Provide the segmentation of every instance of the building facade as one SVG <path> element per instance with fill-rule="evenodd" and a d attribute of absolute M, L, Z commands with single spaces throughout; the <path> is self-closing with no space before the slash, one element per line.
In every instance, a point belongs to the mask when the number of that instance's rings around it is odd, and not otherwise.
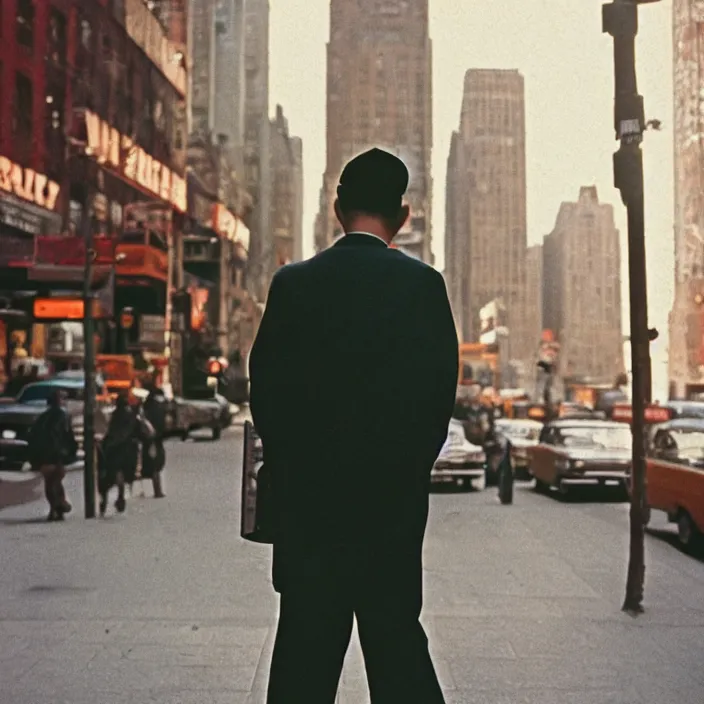
<path fill-rule="evenodd" d="M 674 114 L 675 216 L 674 244 L 675 248 L 675 300 L 669 323 L 669 376 L 672 396 L 680 398 L 704 390 L 704 307 L 701 293 L 704 289 L 704 155 L 701 148 L 704 135 L 701 99 L 704 88 L 704 3 L 699 0 L 673 0 Z"/>
<path fill-rule="evenodd" d="M 122 307 L 136 307 L 135 330 L 119 331 L 109 315 L 98 323 L 100 338 L 97 351 L 115 351 L 134 343 L 168 355 L 167 345 L 170 244 L 183 225 L 186 209 L 186 110 L 187 76 L 183 36 L 173 41 L 164 20 L 141 0 L 81 2 L 77 0 L 9 0 L 2 3 L 1 82 L 4 98 L 0 103 L 0 170 L 7 172 L 0 211 L 0 279 L 3 287 L 37 296 L 82 285 L 82 236 L 90 229 L 95 238 L 96 268 L 109 273 L 112 315 Z M 186 19 L 178 14 L 180 3 L 172 3 L 169 21 L 182 28 Z M 136 218 L 138 204 L 148 204 L 148 219 Z M 163 331 L 159 339 L 152 334 L 155 329 Z M 26 330 L 30 338 L 37 325 Z"/>
<path fill-rule="evenodd" d="M 274 255 L 266 272 L 264 284 L 268 288 L 276 269 L 296 260 L 297 254 L 301 247 L 302 229 L 302 143 L 300 139 L 290 136 L 288 122 L 281 106 L 277 105 L 275 118 L 271 121 L 270 156 L 271 189 L 272 193 L 271 234 L 273 239 Z"/>
<path fill-rule="evenodd" d="M 245 8 L 245 140 L 244 155 L 245 185 L 252 198 L 253 208 L 247 222 L 251 232 L 248 285 L 253 295 L 259 300 L 265 300 L 267 291 L 267 274 L 271 269 L 275 260 L 274 244 L 270 234 L 270 216 L 272 204 L 271 196 L 270 149 L 271 128 L 269 114 L 269 0 L 247 0 Z"/>
<path fill-rule="evenodd" d="M 534 356 L 527 360 L 533 369 L 533 361 L 537 364 L 539 348 L 543 326 L 543 245 L 528 246 L 526 257 L 526 303 L 525 310 L 527 339 L 533 338 Z"/>
<path fill-rule="evenodd" d="M 225 146 L 230 160 L 240 179 L 244 180 L 245 107 L 246 101 L 245 69 L 245 0 L 218 0 L 215 17 L 215 38 L 216 42 L 215 71 L 214 130 L 216 134 L 224 136 L 227 141 Z"/>
<path fill-rule="evenodd" d="M 618 374 L 624 372 L 622 321 L 621 317 L 620 236 L 614 222 L 613 206 L 599 202 L 596 186 L 581 188 L 577 202 L 561 204 L 554 229 L 543 240 L 543 327 L 551 331 L 560 347 L 559 370 L 562 378 L 586 377 L 598 383 L 612 383 Z"/>
<path fill-rule="evenodd" d="M 430 222 L 432 190 L 431 169 L 432 134 L 432 51 L 428 25 L 428 1 L 424 0 L 405 3 L 403 9 L 387 0 L 361 0 L 355 3 L 344 0 L 332 0 L 330 38 L 327 47 L 327 159 L 315 236 L 317 250 L 326 247 L 341 233 L 332 208 L 339 176 L 344 164 L 357 154 L 373 146 L 385 148 L 397 154 L 405 161 L 412 176 L 406 198 L 411 207 L 411 217 L 395 241 L 399 248 L 428 262 L 432 261 Z"/>
<path fill-rule="evenodd" d="M 455 131 L 451 138 L 450 152 L 447 163 L 446 181 L 445 254 L 445 279 L 459 337 L 463 341 L 469 341 L 469 332 L 471 328 L 471 316 L 469 302 L 469 249 L 468 226 L 467 175 L 466 150 L 461 135 Z"/>
<path fill-rule="evenodd" d="M 536 342 L 526 323 L 526 176 L 524 78 L 517 70 L 470 70 L 466 72 L 459 130 L 453 138 L 448 163 L 447 211 L 450 216 L 446 234 L 446 255 L 461 263 L 448 277 L 465 341 L 477 342 L 479 334 L 479 311 L 492 300 L 502 298 L 507 310 L 510 339 L 509 352 L 512 359 L 520 363 L 531 357 Z"/>

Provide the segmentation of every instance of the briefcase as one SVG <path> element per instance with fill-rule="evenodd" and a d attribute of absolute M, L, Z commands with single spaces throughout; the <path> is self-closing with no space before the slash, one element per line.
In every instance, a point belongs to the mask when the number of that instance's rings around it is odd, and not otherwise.
<path fill-rule="evenodd" d="M 263 462 L 263 453 L 261 440 L 251 422 L 246 421 L 244 428 L 244 443 L 241 492 L 241 537 L 252 542 L 267 544 L 273 543 L 273 514 L 271 477 Z"/>

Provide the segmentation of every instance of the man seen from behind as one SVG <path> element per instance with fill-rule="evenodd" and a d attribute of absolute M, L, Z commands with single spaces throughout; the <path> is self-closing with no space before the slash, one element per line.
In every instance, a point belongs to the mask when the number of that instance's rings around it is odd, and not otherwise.
<path fill-rule="evenodd" d="M 269 682 L 268 704 L 333 704 L 353 626 L 356 619 L 373 704 L 440 704 L 444 702 L 419 619 L 422 607 L 422 548 L 428 513 L 431 468 L 446 438 L 454 404 L 458 372 L 458 342 L 444 281 L 435 269 L 388 246 L 410 215 L 402 201 L 410 178 L 404 163 L 390 153 L 375 148 L 350 161 L 341 175 L 335 209 L 345 235 L 333 246 L 307 261 L 283 267 L 274 277 L 260 329 L 250 359 L 252 416 L 263 444 L 265 462 L 271 477 L 275 519 L 273 581 L 280 596 L 280 617 Z"/>

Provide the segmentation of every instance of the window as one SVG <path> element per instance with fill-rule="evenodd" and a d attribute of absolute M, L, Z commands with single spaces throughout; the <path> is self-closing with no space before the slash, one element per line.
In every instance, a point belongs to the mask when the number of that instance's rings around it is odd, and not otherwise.
<path fill-rule="evenodd" d="M 50 14 L 48 32 L 48 54 L 51 60 L 58 65 L 64 65 L 66 60 L 66 16 L 55 8 L 51 8 Z"/>
<path fill-rule="evenodd" d="M 34 0 L 17 0 L 16 23 L 17 21 L 16 32 L 16 38 L 18 43 L 26 47 L 33 48 L 34 12 Z"/>
<path fill-rule="evenodd" d="M 33 89 L 32 82 L 28 77 L 17 71 L 16 76 L 13 127 L 13 131 L 16 138 L 21 141 L 26 140 L 31 143 L 32 133 Z"/>

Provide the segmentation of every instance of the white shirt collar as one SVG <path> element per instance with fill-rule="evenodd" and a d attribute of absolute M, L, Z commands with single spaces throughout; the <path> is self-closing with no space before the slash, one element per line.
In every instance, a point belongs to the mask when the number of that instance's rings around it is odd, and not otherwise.
<path fill-rule="evenodd" d="M 345 234 L 350 235 L 363 235 L 375 238 L 384 243 L 384 245 L 388 247 L 388 242 L 382 238 L 375 234 L 369 232 L 361 231 L 354 231 Z"/>

